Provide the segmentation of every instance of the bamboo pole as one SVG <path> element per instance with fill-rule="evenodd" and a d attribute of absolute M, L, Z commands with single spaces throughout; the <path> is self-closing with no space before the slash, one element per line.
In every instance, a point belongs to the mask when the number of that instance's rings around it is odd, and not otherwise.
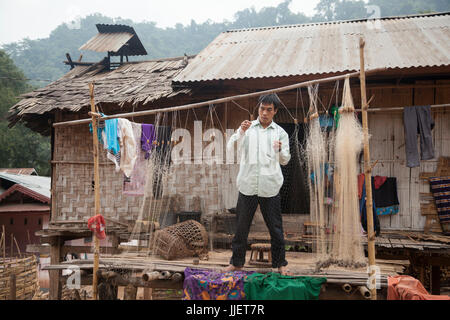
<path fill-rule="evenodd" d="M 99 176 L 98 142 L 97 125 L 97 117 L 93 114 L 91 119 L 92 123 L 93 137 L 93 147 L 94 169 L 94 181 L 95 203 L 95 215 L 98 215 L 100 211 L 100 199 Z M 94 231 L 93 235 L 95 244 L 94 251 L 94 258 L 93 281 L 93 299 L 96 300 L 98 299 L 98 287 L 97 289 L 98 277 L 97 273 L 99 266 L 99 240 Z M 94 98 L 94 84 L 93 82 L 89 84 L 90 94 L 90 104 L 92 113 L 96 113 L 96 110 Z"/>
<path fill-rule="evenodd" d="M 10 257 L 12 260 L 13 256 L 13 249 L 14 243 L 13 238 L 13 234 L 11 233 L 10 248 Z"/>
<path fill-rule="evenodd" d="M 149 115 L 165 112 L 169 112 L 187 110 L 211 105 L 212 104 L 222 104 L 235 100 L 246 99 L 260 96 L 260 95 L 287 91 L 315 84 L 331 82 L 345 79 L 347 77 L 356 77 L 360 75 L 360 71 L 330 77 L 307 81 L 277 88 L 239 95 L 222 98 L 195 103 L 179 106 L 157 109 L 147 110 L 113 115 L 102 117 L 102 120 L 106 120 L 116 118 L 125 118 Z M 54 123 L 52 127 L 57 127 L 69 125 L 73 125 L 86 124 L 91 122 L 91 119 L 83 119 L 79 120 L 74 120 Z M 386 70 L 386 68 L 378 68 L 366 71 L 366 74 L 375 74 Z"/>
<path fill-rule="evenodd" d="M 363 127 L 364 158 L 365 185 L 366 191 L 366 203 L 367 225 L 367 233 L 368 241 L 367 245 L 368 251 L 369 269 L 370 273 L 369 276 L 373 281 L 370 291 L 372 300 L 377 300 L 376 285 L 376 277 L 374 276 L 375 258 L 375 237 L 373 217 L 373 203 L 372 196 L 371 173 L 369 141 L 368 122 L 368 114 L 367 110 L 368 108 L 366 92 L 366 85 L 364 61 L 364 51 L 365 43 L 363 38 L 361 36 L 359 45 L 360 49 L 360 76 L 361 98 L 362 121 Z"/>
<path fill-rule="evenodd" d="M 3 250 L 3 262 L 5 265 L 5 270 L 6 268 L 6 241 L 5 228 L 3 224 L 2 226 L 2 239 L 0 243 L 1 243 Z"/>
<path fill-rule="evenodd" d="M 19 247 L 15 237 L 13 237 L 14 241 L 15 244 L 18 252 L 19 257 L 22 258 L 22 256 L 21 252 L 20 247 Z"/>

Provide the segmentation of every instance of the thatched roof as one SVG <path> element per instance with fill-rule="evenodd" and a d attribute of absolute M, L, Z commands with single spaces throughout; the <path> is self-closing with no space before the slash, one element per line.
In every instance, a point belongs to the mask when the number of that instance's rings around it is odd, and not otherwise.
<path fill-rule="evenodd" d="M 11 126 L 20 121 L 32 129 L 46 135 L 51 134 L 49 121 L 57 109 L 75 113 L 90 108 L 89 83 L 95 81 L 95 102 L 102 104 L 114 104 L 122 107 L 126 105 L 135 106 L 145 109 L 146 104 L 164 98 L 169 98 L 182 94 L 189 94 L 190 90 L 185 88 L 178 90 L 174 90 L 171 85 L 173 79 L 186 65 L 193 57 L 175 58 L 125 63 L 115 70 L 106 70 L 102 62 L 91 65 L 78 65 L 58 80 L 44 87 L 22 95 L 23 99 L 11 108 L 9 119 Z"/>

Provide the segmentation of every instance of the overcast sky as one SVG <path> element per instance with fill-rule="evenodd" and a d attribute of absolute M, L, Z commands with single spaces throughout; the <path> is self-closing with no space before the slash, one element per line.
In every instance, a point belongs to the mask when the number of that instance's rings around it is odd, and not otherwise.
<path fill-rule="evenodd" d="M 70 0 L 0 0 L 0 45 L 21 40 L 27 37 L 31 39 L 44 38 L 48 37 L 51 31 L 61 24 L 97 12 L 112 18 L 119 17 L 132 20 L 135 22 L 152 21 L 156 22 L 158 27 L 164 28 L 173 26 L 177 23 L 189 24 L 192 18 L 198 23 L 202 23 L 209 19 L 215 22 L 231 21 L 235 13 L 243 9 L 253 7 L 257 10 L 269 6 L 276 6 L 284 0 L 119 0 Z M 290 7 L 293 12 L 302 12 L 309 16 L 313 15 L 315 6 L 320 0 L 293 0 Z"/>

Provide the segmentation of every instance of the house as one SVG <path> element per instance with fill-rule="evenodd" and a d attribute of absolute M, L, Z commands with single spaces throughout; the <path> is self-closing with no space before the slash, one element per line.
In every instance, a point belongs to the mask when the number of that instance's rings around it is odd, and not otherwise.
<path fill-rule="evenodd" d="M 60 126 L 56 127 L 49 124 L 89 118 L 89 83 L 95 81 L 95 99 L 100 112 L 110 115 L 170 107 L 272 89 L 311 80 L 340 75 L 359 70 L 359 39 L 363 36 L 365 43 L 365 70 L 379 70 L 367 77 L 367 96 L 371 97 L 369 118 L 370 150 L 372 160 L 377 161 L 372 175 L 396 177 L 401 211 L 396 215 L 380 217 L 381 230 L 391 232 L 423 232 L 428 218 L 421 212 L 422 193 L 429 193 L 429 185 L 423 174 L 437 171 L 440 157 L 450 157 L 450 90 L 450 12 L 370 20 L 358 20 L 234 30 L 223 32 L 196 56 L 137 62 L 124 62 L 112 70 L 103 63 L 76 65 L 63 77 L 45 87 L 23 95 L 22 100 L 11 109 L 10 123 L 22 122 L 33 130 L 52 136 L 52 211 L 50 224 L 65 226 L 47 233 L 47 237 L 60 237 L 63 241 L 90 235 L 88 230 L 79 228 L 78 221 L 85 221 L 94 214 L 92 139 L 87 124 Z M 171 168 L 173 180 L 167 180 L 167 187 L 183 198 L 182 204 L 187 211 L 192 209 L 195 197 L 201 197 L 203 213 L 210 217 L 226 203 L 227 210 L 235 201 L 237 165 L 216 165 L 217 180 L 209 184 L 209 173 L 204 165 L 190 164 Z M 431 104 L 434 122 L 433 139 L 435 147 L 435 159 L 421 162 L 420 167 L 410 168 L 405 165 L 405 143 L 402 113 L 404 107 Z M 132 224 L 139 216 L 143 200 L 138 197 L 126 197 L 122 195 L 123 178 L 107 160 L 105 154 L 100 154 L 101 213 L 121 224 Z M 309 97 L 306 90 L 297 89 L 278 93 L 286 107 L 280 110 L 275 119 L 277 123 L 291 126 L 296 118 L 301 123 L 309 106 Z M 255 114 L 258 97 L 238 100 L 240 108 L 231 103 L 217 104 L 214 109 L 221 127 L 227 129 L 236 129 L 242 121 Z M 331 105 L 340 103 L 343 82 L 331 82 L 319 85 L 319 97 L 325 112 Z M 309 218 L 308 212 L 299 208 L 284 214 L 285 229 L 298 231 Z M 177 114 L 182 123 L 187 123 L 185 128 L 194 134 L 193 113 L 184 110 Z M 355 106 L 361 106 L 359 83 L 358 78 L 351 78 L 351 85 Z M 195 115 L 199 119 L 207 119 L 212 106 L 197 109 Z M 299 190 L 288 198 L 307 201 L 308 193 Z M 425 264 L 441 265 L 448 264 L 448 258 L 426 262 L 420 258 L 422 269 Z M 138 122 L 154 123 L 155 115 L 133 119 Z M 387 249 L 404 248 L 405 252 L 410 252 L 407 246 L 388 244 Z M 255 228 L 265 229 L 260 220 Z M 123 230 L 113 235 L 120 239 Z M 219 198 L 226 199 L 219 203 L 212 201 Z M 61 246 L 61 242 L 54 242 L 51 246 Z M 222 189 L 214 188 L 219 183 Z"/>
<path fill-rule="evenodd" d="M 34 175 L 18 174 L 0 172 L 0 186 L 2 189 L 0 196 L 0 225 L 4 226 L 6 234 L 6 244 L 7 248 L 11 248 L 11 235 L 15 238 L 21 253 L 25 253 L 28 244 L 40 244 L 40 238 L 34 233 L 47 227 L 50 219 L 50 177 L 43 177 Z M 13 242 L 13 252 L 17 256 L 17 247 Z"/>

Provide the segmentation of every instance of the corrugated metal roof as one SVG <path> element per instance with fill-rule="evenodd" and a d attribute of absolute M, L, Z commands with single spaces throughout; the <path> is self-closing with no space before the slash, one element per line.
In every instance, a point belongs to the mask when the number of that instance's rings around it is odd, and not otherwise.
<path fill-rule="evenodd" d="M 377 20 L 364 20 L 309 24 L 234 30 L 222 33 L 197 55 L 181 73 L 174 78 L 173 82 L 185 82 L 236 79 L 291 76 L 342 72 L 359 70 L 359 39 L 362 35 L 366 41 L 365 52 L 366 69 L 385 68 L 405 68 L 450 65 L 450 12 L 441 14 L 384 18 Z"/>
<path fill-rule="evenodd" d="M 44 197 L 49 199 L 51 195 L 51 178 L 49 177 L 29 175 L 14 174 L 4 173 L 0 173 L 0 179 L 5 179 L 28 189 Z"/>
<path fill-rule="evenodd" d="M 146 51 L 134 30 L 132 27 L 124 25 L 112 25 L 96 24 L 99 33 L 92 38 L 86 43 L 79 48 L 79 50 L 88 50 L 98 52 L 109 52 L 116 53 L 122 49 L 122 53 L 129 56 L 136 55 L 147 55 Z"/>
<path fill-rule="evenodd" d="M 87 50 L 99 52 L 104 52 L 111 51 L 116 52 L 133 37 L 133 34 L 123 32 L 121 33 L 100 33 L 93 37 L 86 43 L 79 48 L 79 50 Z"/>

